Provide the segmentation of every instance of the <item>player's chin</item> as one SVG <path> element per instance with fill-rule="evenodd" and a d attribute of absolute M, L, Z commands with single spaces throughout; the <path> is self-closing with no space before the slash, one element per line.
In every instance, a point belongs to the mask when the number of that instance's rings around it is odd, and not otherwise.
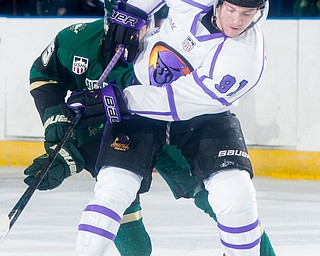
<path fill-rule="evenodd" d="M 224 32 L 224 33 L 227 37 L 232 38 L 239 36 L 242 32 L 243 31 L 242 29 L 228 28 L 229 29 L 225 29 Z"/>

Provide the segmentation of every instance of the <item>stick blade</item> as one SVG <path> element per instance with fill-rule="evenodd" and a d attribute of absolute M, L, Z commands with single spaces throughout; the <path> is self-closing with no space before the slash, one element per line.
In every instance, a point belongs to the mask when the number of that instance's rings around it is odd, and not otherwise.
<path fill-rule="evenodd" d="M 7 215 L 4 214 L 0 214 L 0 244 L 3 241 L 9 232 L 10 228 L 10 221 Z"/>

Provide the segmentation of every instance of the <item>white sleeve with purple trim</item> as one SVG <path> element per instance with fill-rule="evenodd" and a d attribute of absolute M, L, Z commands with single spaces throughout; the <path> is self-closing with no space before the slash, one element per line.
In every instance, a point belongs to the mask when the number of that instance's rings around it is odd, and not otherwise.
<path fill-rule="evenodd" d="M 255 25 L 237 38 L 227 38 L 221 33 L 210 34 L 200 21 L 201 17 L 208 11 L 207 1 L 169 0 L 167 2 L 170 8 L 168 18 L 160 29 L 156 31 L 149 31 L 143 42 L 143 50 L 134 65 L 135 75 L 141 84 L 128 87 L 124 91 L 128 104 L 129 109 L 132 113 L 156 119 L 169 121 L 180 120 L 187 120 L 198 115 L 219 113 L 231 109 L 239 99 L 259 83 L 265 66 L 265 54 L 263 34 L 259 25 Z M 206 1 L 205 5 L 199 4 Z"/>
<path fill-rule="evenodd" d="M 165 4 L 165 0 L 147 0 L 149 1 L 143 0 L 129 0 L 126 2 L 144 11 L 149 15 L 153 14 L 158 10 Z"/>
<path fill-rule="evenodd" d="M 194 5 L 210 6 L 214 4 L 218 0 L 184 0 L 180 1 L 166 0 L 147 0 L 149 1 L 143 0 L 129 0 L 126 2 L 144 11 L 149 14 L 152 14 L 166 3 L 171 7 L 174 7 L 171 5 L 176 5 L 175 1 L 180 9 L 183 6 L 180 2 L 192 3 Z"/>

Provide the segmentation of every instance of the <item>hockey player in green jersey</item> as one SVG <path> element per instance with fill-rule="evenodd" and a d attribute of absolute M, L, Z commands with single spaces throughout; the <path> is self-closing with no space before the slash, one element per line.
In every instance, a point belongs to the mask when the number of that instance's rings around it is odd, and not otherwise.
<path fill-rule="evenodd" d="M 109 62 L 111 58 L 105 50 L 105 39 L 104 23 L 102 19 L 91 23 L 76 24 L 62 30 L 51 43 L 34 62 L 30 72 L 30 89 L 45 129 L 45 148 L 48 154 L 61 139 L 70 125 L 69 121 L 65 116 L 65 98 L 70 91 L 83 90 L 90 90 L 94 88 L 105 67 Z M 40 190 L 54 189 L 60 185 L 64 179 L 85 169 L 95 177 L 95 164 L 98 156 L 104 123 L 97 125 L 96 121 L 101 117 L 95 116 L 96 120 L 83 118 L 74 134 L 63 147 L 64 154 L 59 155 L 43 181 L 39 186 Z M 195 205 L 215 219 L 215 215 L 210 206 L 207 199 L 207 193 L 198 182 L 194 176 L 190 176 L 190 168 L 176 147 L 164 147 L 163 151 L 159 154 L 155 168 L 166 181 L 177 199 L 181 197 L 194 198 Z M 150 238 L 143 224 L 139 196 L 126 211 L 122 219 L 120 227 L 115 240 L 116 245 L 121 255 L 126 256 L 149 256 L 152 250 Z M 132 65 L 119 61 L 106 79 L 106 84 L 113 80 L 123 89 L 131 82 L 133 73 Z M 35 159 L 33 164 L 25 170 L 27 184 L 31 184 L 39 168 L 45 162 L 47 154 Z M 275 255 L 266 233 L 262 230 L 260 256 L 270 256 Z"/>
<path fill-rule="evenodd" d="M 68 91 L 85 90 L 92 90 L 110 59 L 105 53 L 104 47 L 104 19 L 91 23 L 75 24 L 59 32 L 55 38 L 35 61 L 30 71 L 30 90 L 45 129 L 45 140 L 44 144 L 47 154 L 51 152 L 53 147 L 61 140 L 71 123 L 61 111 Z M 54 189 L 60 185 L 65 178 L 84 169 L 88 171 L 95 177 L 95 165 L 99 150 L 104 125 L 86 125 L 84 119 L 80 125 L 74 132 L 74 136 L 67 141 L 61 150 L 64 154 L 59 154 L 57 158 L 39 187 L 40 190 Z M 146 256 L 151 254 L 151 242 L 142 222 L 141 209 L 138 195 L 137 198 L 127 210 L 123 218 L 116 243 L 121 255 L 136 255 Z M 119 61 L 110 73 L 106 80 L 107 82 L 114 80 L 120 85 L 126 86 L 132 80 L 132 65 Z M 27 168 L 24 173 L 29 176 L 24 180 L 29 185 L 34 181 L 34 176 L 49 156 L 45 154 L 35 159 L 32 165 Z M 68 155 L 68 161 L 64 156 Z"/>

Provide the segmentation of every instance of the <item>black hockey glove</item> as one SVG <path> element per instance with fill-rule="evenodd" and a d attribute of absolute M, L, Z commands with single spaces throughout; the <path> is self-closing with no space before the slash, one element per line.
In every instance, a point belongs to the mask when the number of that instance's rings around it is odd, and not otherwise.
<path fill-rule="evenodd" d="M 59 152 L 56 158 L 44 177 L 38 188 L 40 190 L 49 190 L 53 189 L 57 187 L 62 183 L 64 179 L 70 176 L 83 170 L 85 161 L 74 144 L 69 142 L 66 142 Z M 23 180 L 27 185 L 31 185 L 34 181 L 38 173 L 42 167 L 46 162 L 48 158 L 50 153 L 52 153 L 56 145 L 52 145 L 51 147 L 47 149 L 47 153 L 34 159 L 33 164 L 25 169 L 24 174 L 28 176 Z"/>
<path fill-rule="evenodd" d="M 25 183 L 29 185 L 34 182 L 37 174 L 48 159 L 49 154 L 52 154 L 57 143 L 59 143 L 65 135 L 71 123 L 61 111 L 58 105 L 46 109 L 43 117 L 45 132 L 45 140 L 44 145 L 47 153 L 34 159 L 33 164 L 26 168 L 24 172 L 28 177 L 25 178 Z M 73 135 L 67 141 L 62 148 L 45 176 L 38 189 L 45 190 L 56 188 L 62 183 L 64 179 L 70 176 L 71 174 L 80 172 L 84 167 L 84 160 L 75 145 L 76 143 Z"/>
<path fill-rule="evenodd" d="M 79 109 L 84 112 L 79 122 L 79 127 L 86 127 L 93 126 L 101 124 L 109 123 L 120 122 L 122 118 L 127 119 L 131 116 L 127 108 L 126 103 L 121 90 L 116 84 L 110 83 L 105 87 L 101 89 L 86 90 L 74 92 L 70 96 L 67 100 L 67 106 L 76 113 Z"/>
<path fill-rule="evenodd" d="M 61 141 L 71 124 L 70 120 L 65 115 L 62 111 L 59 106 L 52 106 L 54 107 L 47 108 L 44 113 L 43 119 L 45 132 L 45 145 L 48 141 L 50 147 L 52 144 L 56 144 Z"/>
<path fill-rule="evenodd" d="M 129 4 L 124 2 L 120 2 L 117 7 L 114 8 L 110 17 L 109 20 L 105 21 L 108 25 L 108 29 L 106 32 L 106 50 L 109 56 L 113 56 L 118 45 L 124 45 L 124 52 L 122 58 L 126 63 L 132 63 L 138 53 L 139 49 L 139 33 L 143 26 L 147 24 L 148 19 L 148 15 L 142 10 Z"/>

